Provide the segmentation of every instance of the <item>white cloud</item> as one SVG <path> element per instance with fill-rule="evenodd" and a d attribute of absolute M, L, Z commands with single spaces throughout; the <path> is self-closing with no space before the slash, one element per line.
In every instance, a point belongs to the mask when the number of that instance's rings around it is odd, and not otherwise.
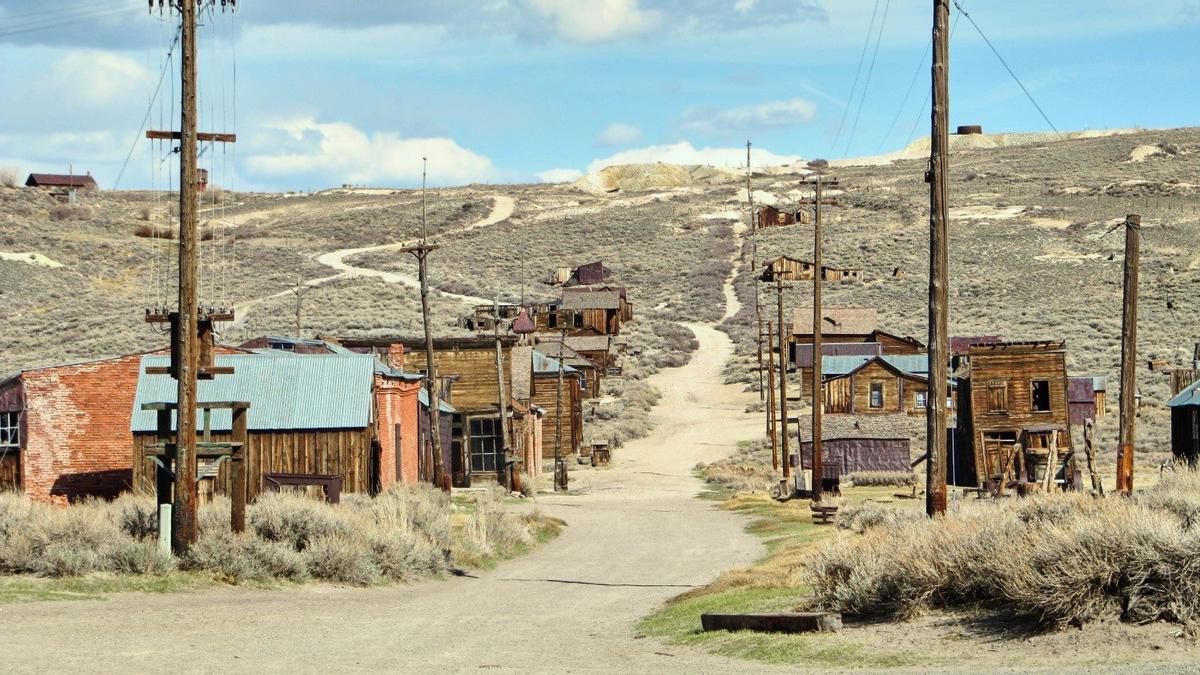
<path fill-rule="evenodd" d="M 683 141 L 675 144 L 659 145 L 622 151 L 605 158 L 595 160 L 588 167 L 589 174 L 612 165 L 653 163 L 658 162 L 685 165 L 707 165 L 731 167 L 744 166 L 746 152 L 744 147 L 726 147 L 696 148 L 689 142 Z M 758 148 L 752 148 L 751 162 L 757 167 L 789 164 L 800 159 L 797 155 L 780 155 Z"/>
<path fill-rule="evenodd" d="M 637 141 L 642 138 L 642 131 L 636 126 L 632 124 L 621 122 L 613 122 L 603 129 L 597 137 L 596 141 L 599 145 L 606 146 L 611 146 L 626 145 Z"/>
<path fill-rule="evenodd" d="M 530 7 L 539 18 L 551 25 L 559 36 L 569 41 L 587 43 L 603 42 L 628 38 L 644 34 L 660 25 L 664 18 L 664 12 L 639 8 L 638 0 L 531 0 Z"/>
<path fill-rule="evenodd" d="M 403 138 L 393 132 L 376 132 L 369 134 L 345 122 L 318 122 L 313 118 L 299 118 L 270 125 L 268 129 L 283 133 L 277 135 L 292 151 L 251 156 L 247 161 L 249 172 L 277 176 L 293 176 L 304 175 L 324 177 L 330 184 L 343 183 L 365 184 L 387 182 L 417 182 L 421 179 L 422 157 L 428 157 L 429 179 L 431 183 L 443 185 L 463 184 L 492 179 L 496 173 L 490 159 L 460 146 L 452 139 L 441 137 L 419 138 Z"/>
<path fill-rule="evenodd" d="M 816 104 L 809 100 L 797 97 L 791 99 L 725 109 L 704 108 L 700 107 L 691 108 L 684 112 L 681 125 L 686 129 L 704 134 L 727 134 L 732 132 L 769 130 L 789 127 L 813 121 L 816 111 Z"/>
<path fill-rule="evenodd" d="M 576 169 L 566 168 L 556 168 L 534 174 L 544 183 L 560 183 L 571 182 L 583 176 L 583 173 Z"/>

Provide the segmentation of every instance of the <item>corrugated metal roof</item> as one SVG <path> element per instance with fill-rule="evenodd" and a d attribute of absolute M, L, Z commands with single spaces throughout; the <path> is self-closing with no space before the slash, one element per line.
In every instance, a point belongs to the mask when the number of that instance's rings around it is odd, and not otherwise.
<path fill-rule="evenodd" d="M 1174 408 L 1177 407 L 1200 406 L 1200 380 L 1198 380 L 1186 388 L 1168 402 L 1166 406 Z"/>
<path fill-rule="evenodd" d="M 556 359 L 548 356 L 534 349 L 532 353 L 533 373 L 538 374 L 558 373 L 560 362 Z M 575 373 L 579 370 L 569 365 L 563 365 L 563 373 Z"/>
<path fill-rule="evenodd" d="M 926 377 L 928 373 L 928 355 L 884 355 L 880 356 L 860 355 L 848 355 L 846 356 L 826 356 L 822 358 L 823 374 L 827 376 L 840 376 L 853 372 L 874 359 L 882 360 L 902 372 L 920 377 Z"/>
<path fill-rule="evenodd" d="M 249 430 L 366 428 L 370 422 L 372 406 L 372 390 L 376 359 L 365 355 L 298 355 L 279 352 L 274 354 L 236 354 L 215 356 L 217 366 L 233 366 L 236 373 L 198 382 L 198 401 L 248 401 L 251 405 L 247 418 Z M 169 375 L 149 375 L 145 373 L 146 366 L 169 366 L 169 356 L 144 356 L 141 360 L 131 426 L 133 432 L 150 432 L 156 429 L 156 413 L 140 409 L 143 403 L 176 402 L 177 384 Z M 227 410 L 213 410 L 213 429 L 226 430 L 231 429 L 231 413 Z"/>
<path fill-rule="evenodd" d="M 822 343 L 822 356 L 873 356 L 882 355 L 882 344 L 877 342 L 853 342 L 849 343 Z M 809 368 L 813 366 L 813 344 L 795 344 L 795 366 L 803 368 Z"/>
<path fill-rule="evenodd" d="M 423 386 L 418 392 L 419 404 L 427 408 L 429 399 L 427 391 Z M 440 401 L 439 411 L 445 413 L 452 413 L 456 412 L 456 408 L 444 401 Z"/>

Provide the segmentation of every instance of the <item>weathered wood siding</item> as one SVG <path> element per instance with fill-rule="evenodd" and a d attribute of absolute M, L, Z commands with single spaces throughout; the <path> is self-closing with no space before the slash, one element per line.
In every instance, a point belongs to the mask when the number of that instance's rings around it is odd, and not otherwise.
<path fill-rule="evenodd" d="M 1172 431 L 1172 446 L 1173 454 L 1176 458 L 1193 464 L 1200 460 L 1200 408 L 1193 406 L 1182 406 L 1171 409 Z"/>
<path fill-rule="evenodd" d="M 500 409 L 497 376 L 495 346 L 475 348 L 434 349 L 435 368 L 440 376 L 457 375 L 461 378 L 453 384 L 451 404 L 461 412 L 489 411 L 494 413 Z M 408 372 L 421 372 L 427 367 L 424 349 L 405 350 L 404 359 L 404 369 Z M 511 349 L 506 346 L 503 350 L 503 365 L 506 375 L 511 372 Z M 511 386 L 506 380 L 506 388 Z"/>
<path fill-rule="evenodd" d="M 344 492 L 370 493 L 374 479 L 374 454 L 372 429 L 363 429 L 250 432 L 246 462 L 248 499 L 252 499 L 261 491 L 262 476 L 266 473 L 286 473 L 335 475 L 342 476 Z M 154 434 L 134 434 L 133 483 L 135 490 L 152 493 L 154 489 L 154 462 L 143 458 L 143 446 L 157 442 Z M 230 493 L 231 480 L 229 461 L 221 462 L 218 474 L 213 480 L 215 493 L 226 495 Z M 213 433 L 213 441 L 230 441 L 231 435 Z"/>
<path fill-rule="evenodd" d="M 556 432 L 559 422 L 557 402 L 557 375 L 534 375 L 531 390 L 531 404 L 547 411 L 542 423 L 543 462 L 554 459 Z M 581 393 L 578 379 L 571 377 L 564 377 L 562 404 L 562 454 L 565 456 L 577 454 L 582 442 L 583 431 Z"/>

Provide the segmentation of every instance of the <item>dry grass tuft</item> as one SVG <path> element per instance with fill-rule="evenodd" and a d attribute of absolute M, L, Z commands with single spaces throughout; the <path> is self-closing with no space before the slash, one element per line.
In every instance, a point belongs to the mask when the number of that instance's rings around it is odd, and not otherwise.
<path fill-rule="evenodd" d="M 808 582 L 814 590 L 816 605 L 861 618 L 908 618 L 930 608 L 986 607 L 1040 628 L 1056 628 L 1108 619 L 1142 623 L 1164 620 L 1200 628 L 1200 532 L 1192 527 L 1200 500 L 1200 478 L 1192 474 L 1174 477 L 1132 499 L 1096 499 L 1083 495 L 1040 495 L 1017 501 L 962 503 L 938 521 L 885 515 L 865 507 L 858 515 L 849 510 L 845 517 L 861 535 L 846 537 L 817 551 L 806 564 Z"/>
<path fill-rule="evenodd" d="M 915 475 L 910 471 L 861 471 L 848 474 L 842 478 L 850 481 L 854 486 L 890 486 L 909 487 L 916 483 Z"/>

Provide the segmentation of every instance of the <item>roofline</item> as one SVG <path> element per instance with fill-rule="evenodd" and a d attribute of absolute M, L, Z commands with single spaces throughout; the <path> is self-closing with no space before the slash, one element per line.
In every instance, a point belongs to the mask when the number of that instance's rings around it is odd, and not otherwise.
<path fill-rule="evenodd" d="M 337 343 L 345 347 L 387 347 L 398 344 L 404 347 L 406 351 L 424 351 L 426 344 L 424 337 L 398 336 L 385 336 L 383 337 L 349 337 L 337 338 Z M 497 338 L 491 337 L 446 337 L 433 339 L 434 350 L 457 348 L 494 348 Z M 518 336 L 502 335 L 498 338 L 503 346 L 515 346 L 519 341 Z"/>

